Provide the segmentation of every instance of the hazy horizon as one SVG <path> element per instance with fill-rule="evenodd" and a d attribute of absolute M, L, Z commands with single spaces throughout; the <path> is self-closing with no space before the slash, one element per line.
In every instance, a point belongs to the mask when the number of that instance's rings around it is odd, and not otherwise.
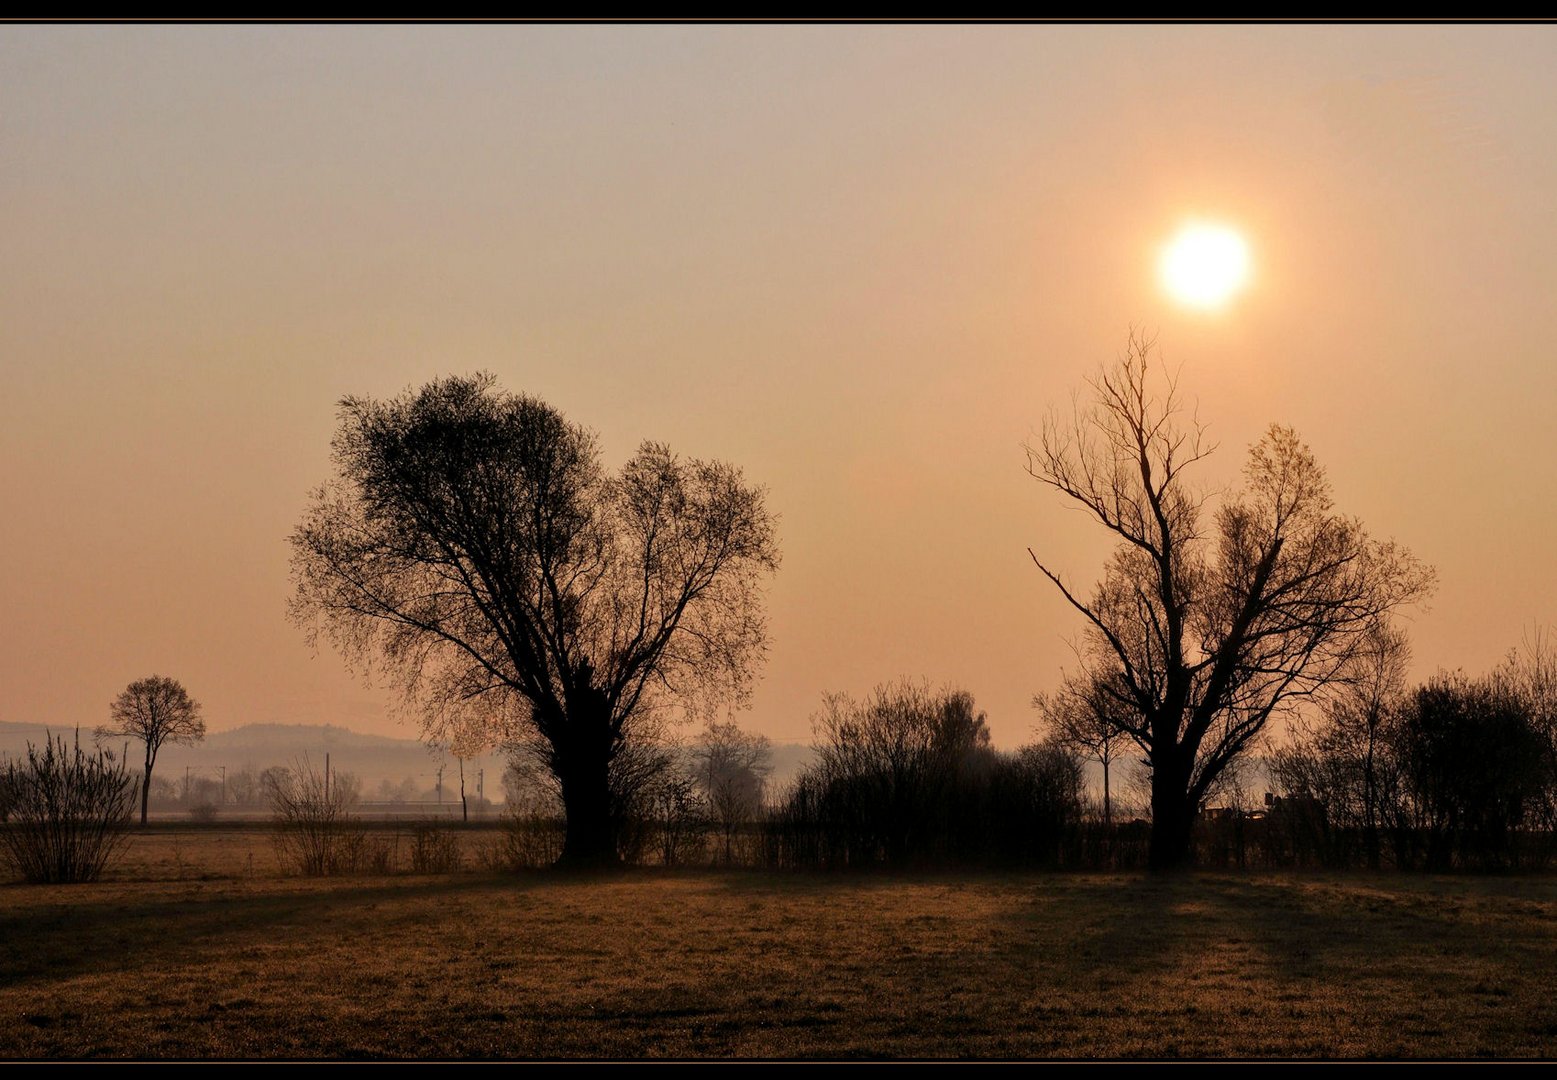
<path fill-rule="evenodd" d="M 1338 508 L 1437 567 L 1437 595 L 1410 623 L 1414 674 L 1492 667 L 1532 626 L 1556 621 L 1557 458 L 1550 437 L 1557 371 L 1548 356 L 1557 261 L 1557 133 L 1549 122 L 1556 26 L 0 26 L 0 399 L 1 603 L 0 722 L 96 726 L 126 683 L 154 672 L 182 680 L 216 732 L 251 723 L 325 723 L 405 738 L 387 692 L 367 687 L 287 621 L 289 534 L 329 467 L 336 402 L 344 395 L 389 396 L 438 376 L 486 369 L 597 432 L 609 467 L 652 438 L 686 456 L 729 460 L 769 490 L 784 560 L 767 593 L 771 650 L 742 725 L 782 742 L 806 742 L 820 697 L 907 676 L 969 689 L 1005 747 L 1030 737 L 1033 693 L 1057 686 L 1082 623 L 1029 561 L 1029 545 L 1085 590 L 1110 550 L 1109 536 L 1026 475 L 1022 442 L 1140 327 L 1153 334 L 1221 449 L 1196 474 L 1207 488 L 1235 483 L 1248 446 L 1272 421 L 1292 424 L 1328 470 Z M 1175 304 L 1156 280 L 1156 251 L 1186 219 L 1225 221 L 1247 239 L 1254 269 L 1248 291 L 1210 314 Z"/>

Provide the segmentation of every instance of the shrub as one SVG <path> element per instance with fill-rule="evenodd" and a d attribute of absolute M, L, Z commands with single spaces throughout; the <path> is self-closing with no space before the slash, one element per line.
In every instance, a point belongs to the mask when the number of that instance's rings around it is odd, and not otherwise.
<path fill-rule="evenodd" d="M 432 821 L 422 821 L 412 826 L 410 854 L 412 872 L 422 874 L 437 874 L 452 873 L 459 868 L 462 856 L 459 838 L 449 826 Z"/>
<path fill-rule="evenodd" d="M 385 875 L 393 873 L 397 870 L 400 835 L 398 828 L 391 836 L 365 836 L 362 851 L 362 865 L 374 874 Z"/>
<path fill-rule="evenodd" d="M 212 802 L 201 802 L 188 808 L 188 814 L 192 821 L 200 823 L 209 823 L 217 819 L 218 813 L 218 807 Z"/>
<path fill-rule="evenodd" d="M 328 776 L 315 770 L 306 758 L 290 770 L 267 770 L 265 784 L 275 826 L 274 842 L 281 862 L 310 877 L 355 873 L 369 858 L 364 830 L 358 818 L 350 812 L 357 802 L 356 785 L 348 775 Z"/>
<path fill-rule="evenodd" d="M 15 871 L 27 881 L 37 883 L 68 883 L 96 881 L 107 863 L 126 843 L 134 809 L 134 785 L 127 771 L 110 750 L 83 751 L 78 740 L 69 748 L 60 737 L 50 736 L 40 750 L 28 742 L 25 759 L 8 761 L 0 772 L 0 803 L 6 807 L 8 821 L 0 832 L 0 849 Z"/>
<path fill-rule="evenodd" d="M 481 850 L 480 859 L 486 869 L 512 872 L 550 866 L 560 858 L 564 837 L 562 822 L 558 817 L 536 812 L 532 809 L 510 803 L 501 816 L 497 837 Z"/>

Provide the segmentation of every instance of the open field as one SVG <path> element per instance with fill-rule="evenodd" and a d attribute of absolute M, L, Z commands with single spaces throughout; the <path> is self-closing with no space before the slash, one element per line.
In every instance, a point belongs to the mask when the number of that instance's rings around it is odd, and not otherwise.
<path fill-rule="evenodd" d="M 0 886 L 0 1054 L 9 1057 L 586 1057 L 1477 1056 L 1549 1056 L 1557 1052 L 1557 878 L 1198 874 L 1170 880 L 1103 874 L 864 877 L 641 871 L 590 880 L 471 872 L 314 880 L 280 877 L 264 832 L 230 827 L 156 828 L 138 837 L 111 879 L 92 886 Z"/>

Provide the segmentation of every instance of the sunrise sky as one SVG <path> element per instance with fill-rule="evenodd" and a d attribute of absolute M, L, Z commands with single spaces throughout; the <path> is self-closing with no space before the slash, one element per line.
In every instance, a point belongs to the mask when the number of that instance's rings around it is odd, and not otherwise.
<path fill-rule="evenodd" d="M 1410 626 L 1419 676 L 1442 666 L 1484 671 L 1535 624 L 1557 621 L 1557 197 L 1557 27 L 912 26 L 10 27 L 0 37 L 0 721 L 92 726 L 128 681 L 154 672 L 182 679 L 217 730 L 254 722 L 336 723 L 383 734 L 414 734 L 328 650 L 315 657 L 287 618 L 289 534 L 328 467 L 337 398 L 390 395 L 442 374 L 487 369 L 596 430 L 613 467 L 645 437 L 737 464 L 770 490 L 785 559 L 770 591 L 771 655 L 744 723 L 780 740 L 806 741 L 820 695 L 911 674 L 972 691 L 1004 746 L 1031 737 L 1030 695 L 1057 684 L 1081 624 L 1029 561 L 1028 546 L 1087 587 L 1109 549 L 1104 533 L 1024 473 L 1023 440 L 1139 327 L 1154 333 L 1221 448 L 1199 474 L 1210 487 L 1235 481 L 1248 445 L 1273 420 L 1295 426 L 1329 470 L 1338 506 L 1438 567 L 1438 595 Z M 1175 301 L 1158 274 L 1162 246 L 1193 219 L 1224 224 L 1248 244 L 1249 286 L 1215 309 Z"/>

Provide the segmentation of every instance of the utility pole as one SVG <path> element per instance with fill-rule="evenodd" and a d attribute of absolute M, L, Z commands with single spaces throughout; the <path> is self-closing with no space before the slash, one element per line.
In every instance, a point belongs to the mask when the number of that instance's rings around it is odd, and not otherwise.
<path fill-rule="evenodd" d="M 224 765 L 218 767 L 221 775 L 221 782 L 222 786 L 221 795 L 221 803 L 225 806 L 227 801 L 226 768 Z"/>
<path fill-rule="evenodd" d="M 444 765 L 440 764 L 438 768 L 437 777 L 437 797 L 438 803 L 441 807 L 442 802 L 443 786 L 443 779 Z"/>

